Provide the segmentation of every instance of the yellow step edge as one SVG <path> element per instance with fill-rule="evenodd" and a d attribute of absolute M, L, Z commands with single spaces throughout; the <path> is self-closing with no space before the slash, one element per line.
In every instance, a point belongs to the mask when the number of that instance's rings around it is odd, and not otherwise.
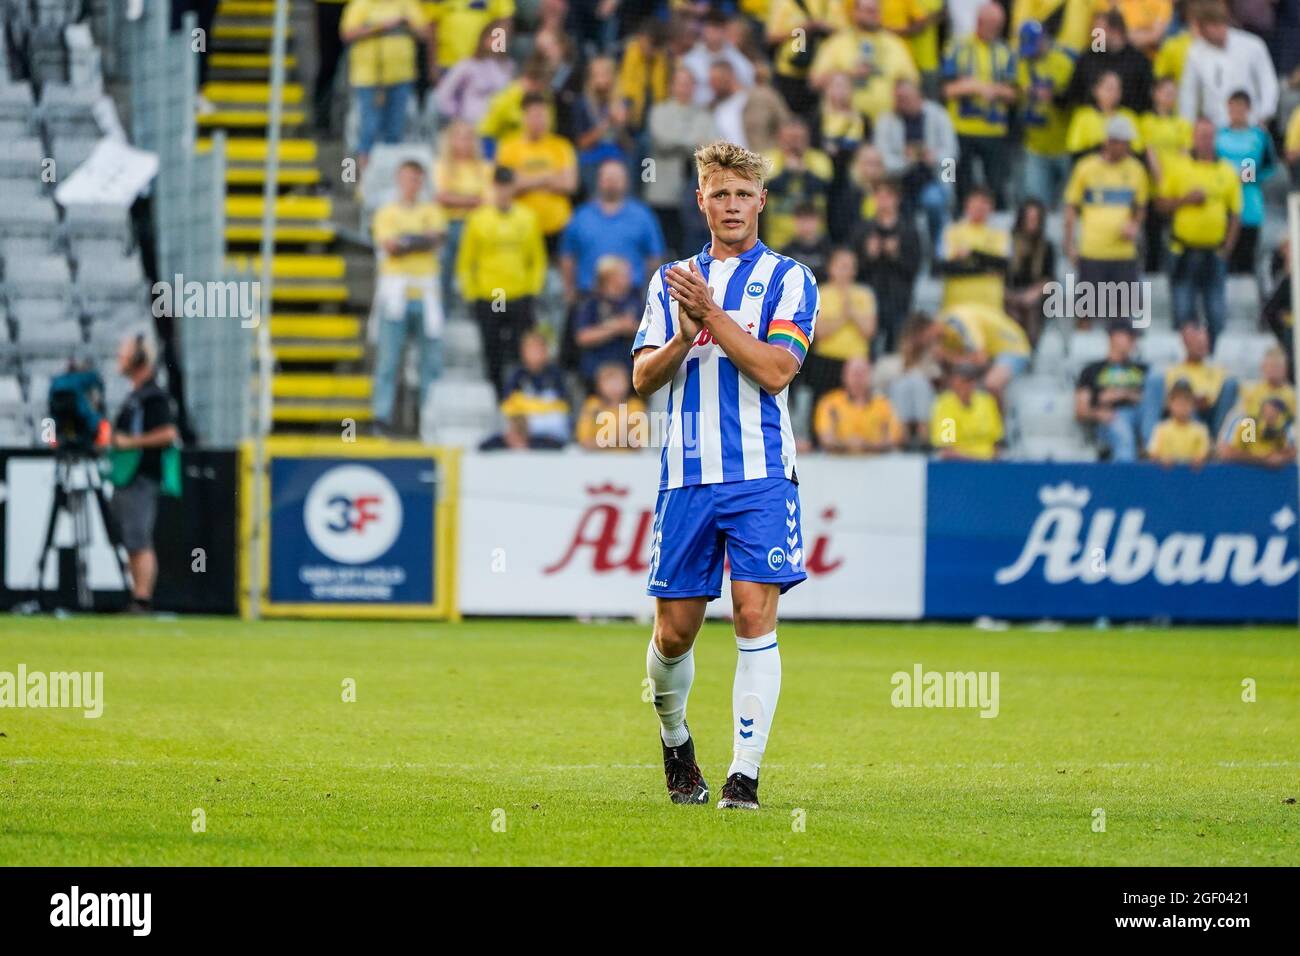
<path fill-rule="evenodd" d="M 335 399 L 368 399 L 372 392 L 373 378 L 368 375 L 343 375 L 323 373 L 278 373 L 272 376 L 271 392 L 274 398 Z"/>
<path fill-rule="evenodd" d="M 196 118 L 198 125 L 202 127 L 231 127 L 252 128 L 269 126 L 269 113 L 265 111 L 245 111 L 226 110 L 199 114 Z M 282 116 L 282 126 L 298 126 L 305 124 L 305 114 L 300 111 L 283 111 Z"/>
<path fill-rule="evenodd" d="M 362 344 L 274 344 L 272 348 L 274 356 L 279 362 L 313 362 L 358 361 L 364 358 L 365 348 Z"/>
<path fill-rule="evenodd" d="M 217 16 L 257 18 L 262 17 L 273 17 L 276 5 L 274 0 L 222 0 L 217 9 Z"/>
<path fill-rule="evenodd" d="M 273 39 L 273 25 L 235 24 L 218 24 L 214 25 L 212 33 L 215 39 L 222 40 L 255 40 L 262 39 L 269 40 Z M 289 24 L 285 36 L 293 36 L 292 24 Z"/>
<path fill-rule="evenodd" d="M 277 183 L 283 185 L 316 185 L 322 180 L 319 170 L 313 168 L 289 169 L 281 168 L 277 175 Z M 231 184 L 240 185 L 252 185 L 263 184 L 266 178 L 264 168 L 238 168 L 226 167 L 226 181 Z"/>
<path fill-rule="evenodd" d="M 276 198 L 274 208 L 277 219 L 298 220 L 326 220 L 332 217 L 332 200 L 326 196 L 284 196 Z M 226 216 L 230 219 L 261 219 L 264 211 L 263 196 L 228 196 L 225 204 Z"/>
<path fill-rule="evenodd" d="M 328 243 L 336 238 L 336 230 L 331 226 L 277 226 L 274 235 L 276 243 Z M 260 242 L 262 231 L 260 224 L 245 226 L 227 226 L 225 230 L 225 238 L 227 242 L 238 243 Z"/>
<path fill-rule="evenodd" d="M 228 103 L 269 105 L 271 96 L 270 84 L 253 82 L 209 82 L 202 87 L 202 95 L 214 104 Z M 283 103 L 297 105 L 302 103 L 304 94 L 303 87 L 295 83 L 289 83 L 284 86 Z"/>
<path fill-rule="evenodd" d="M 299 423 L 339 423 L 346 419 L 362 422 L 367 422 L 373 420 L 373 413 L 369 405 L 345 404 L 305 404 L 285 405 L 275 404 L 272 408 L 272 421 Z"/>
<path fill-rule="evenodd" d="M 273 257 L 272 266 L 272 273 L 275 278 L 284 279 L 340 279 L 346 274 L 346 263 L 343 256 L 333 255 L 309 255 L 281 254 Z M 261 256 L 227 256 L 226 263 L 229 268 L 238 271 L 250 268 L 255 274 L 261 274 Z"/>
<path fill-rule="evenodd" d="M 276 283 L 273 288 L 272 302 L 314 303 L 319 302 L 343 303 L 347 301 L 349 296 L 348 287 L 344 284 L 323 283 L 296 285 L 287 285 L 283 283 Z"/>
<path fill-rule="evenodd" d="M 265 162 L 268 155 L 267 140 L 262 138 L 239 138 L 226 138 L 226 157 L 228 162 Z M 277 150 L 281 162 L 296 163 L 314 163 L 317 159 L 317 144 L 311 139 L 282 139 Z M 213 141 L 209 138 L 200 138 L 195 145 L 198 153 L 205 153 L 211 150 Z"/>
<path fill-rule="evenodd" d="M 361 320 L 357 317 L 323 313 L 318 315 L 282 314 L 271 318 L 271 333 L 273 337 L 280 338 L 309 339 L 313 338 L 326 339 L 346 339 L 359 337 L 361 330 Z"/>
<path fill-rule="evenodd" d="M 258 70 L 270 70 L 272 63 L 271 55 L 266 53 L 212 52 L 209 56 L 208 63 L 209 69 Z M 286 69 L 293 69 L 296 65 L 296 56 L 288 53 L 285 58 Z"/>

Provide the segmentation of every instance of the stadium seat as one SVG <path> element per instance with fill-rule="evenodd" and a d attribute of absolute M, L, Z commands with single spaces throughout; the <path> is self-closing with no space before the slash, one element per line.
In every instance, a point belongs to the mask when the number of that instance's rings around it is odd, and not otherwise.
<path fill-rule="evenodd" d="M 1051 323 L 1042 331 L 1033 356 L 1033 369 L 1035 373 L 1064 377 L 1069 367 L 1067 357 L 1067 339 L 1065 334 L 1057 327 L 1056 323 Z"/>
<path fill-rule="evenodd" d="M 474 430 L 486 437 L 499 428 L 500 419 L 495 388 L 485 380 L 475 381 L 438 381 L 431 387 L 420 416 L 422 440 L 430 444 L 442 443 L 444 430 Z"/>
<path fill-rule="evenodd" d="M 1007 394 L 1008 419 L 1011 426 L 1019 436 L 1048 435 L 1063 436 L 1075 433 L 1073 387 L 1058 376 L 1033 375 L 1013 383 Z"/>
<path fill-rule="evenodd" d="M 483 348 L 479 326 L 472 321 L 454 320 L 446 323 L 443 334 L 443 340 L 447 366 L 477 370 L 481 373 Z"/>
<path fill-rule="evenodd" d="M 40 237 L 47 237 L 56 229 L 58 221 L 57 211 L 53 200 L 43 197 L 34 199 L 16 196 L 7 198 L 0 205 L 0 236 L 9 237 L 31 236 Z"/>
<path fill-rule="evenodd" d="M 1252 329 L 1258 328 L 1261 308 L 1258 284 L 1255 277 L 1247 275 L 1233 275 L 1228 277 L 1226 290 L 1228 310 L 1228 325 L 1233 326 L 1244 327 Z"/>
<path fill-rule="evenodd" d="M 1150 367 L 1157 370 L 1182 361 L 1185 353 L 1180 335 L 1176 332 L 1165 329 L 1152 328 L 1144 333 L 1138 341 L 1138 357 Z"/>
<path fill-rule="evenodd" d="M 29 128 L 31 119 L 34 114 L 34 98 L 30 83 L 5 83 L 6 77 L 0 75 L 0 120 L 19 121 Z"/>
<path fill-rule="evenodd" d="M 1097 450 L 1080 439 L 1067 437 L 1044 435 L 1034 435 L 1026 438 L 1013 448 L 1010 456 L 1013 460 L 1036 461 L 1084 462 L 1097 460 Z"/>
<path fill-rule="evenodd" d="M 58 254 L 30 258 L 10 257 L 6 255 L 3 287 L 10 299 L 59 299 L 67 296 L 71 282 L 71 272 L 67 259 Z"/>
<path fill-rule="evenodd" d="M 61 180 L 66 179 L 89 158 L 99 142 L 99 138 L 75 136 L 58 136 L 53 139 L 52 153 L 55 161 L 55 167 Z"/>
<path fill-rule="evenodd" d="M 1241 379 L 1252 380 L 1260 377 L 1262 360 L 1266 352 L 1277 344 L 1276 338 L 1269 333 L 1243 332 L 1229 330 L 1220 335 L 1217 339 L 1213 358 L 1226 368 L 1228 373 Z"/>
<path fill-rule="evenodd" d="M 40 140 L 30 136 L 0 140 L 0 177 L 7 179 L 27 179 L 39 182 L 43 169 L 43 162 L 46 156 Z"/>
<path fill-rule="evenodd" d="M 1108 348 L 1107 334 L 1104 330 L 1094 328 L 1086 330 L 1076 330 L 1070 333 L 1067 346 L 1067 361 L 1071 380 L 1076 379 L 1083 367 L 1089 363 L 1104 358 Z"/>
<path fill-rule="evenodd" d="M 117 240 L 125 246 L 130 242 L 133 235 L 128 211 L 125 207 L 103 204 L 71 204 L 65 208 L 64 234 L 71 246 L 84 239 Z"/>

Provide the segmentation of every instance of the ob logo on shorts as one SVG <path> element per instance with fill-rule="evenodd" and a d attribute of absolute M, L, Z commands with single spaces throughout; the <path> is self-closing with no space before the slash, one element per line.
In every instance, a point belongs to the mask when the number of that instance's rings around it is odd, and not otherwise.
<path fill-rule="evenodd" d="M 768 551 L 767 562 L 770 568 L 774 571 L 780 571 L 785 563 L 785 554 L 782 548 L 776 547 Z"/>
<path fill-rule="evenodd" d="M 392 483 L 376 469 L 362 465 L 344 465 L 330 469 L 319 477 L 308 492 L 304 505 L 304 524 L 312 544 L 328 558 L 346 564 L 363 564 L 379 558 L 390 549 L 400 533 L 402 525 L 401 501 Z"/>

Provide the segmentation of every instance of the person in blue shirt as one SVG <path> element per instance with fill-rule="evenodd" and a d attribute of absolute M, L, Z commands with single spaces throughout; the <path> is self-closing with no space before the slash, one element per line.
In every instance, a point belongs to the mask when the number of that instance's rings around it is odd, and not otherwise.
<path fill-rule="evenodd" d="M 560 239 L 560 265 L 567 305 L 576 306 L 580 296 L 591 293 L 595 283 L 597 260 L 606 255 L 615 255 L 627 260 L 631 267 L 633 286 L 642 286 L 648 275 L 656 270 L 665 257 L 665 244 L 657 218 L 645 204 L 628 195 L 628 172 L 621 161 L 608 159 L 601 163 L 597 172 L 595 196 L 576 210 Z"/>
<path fill-rule="evenodd" d="M 1265 203 L 1261 183 L 1273 175 L 1278 164 L 1270 135 L 1261 127 L 1250 123 L 1251 97 L 1246 91 L 1239 90 L 1230 96 L 1228 102 L 1229 125 L 1217 131 L 1215 145 L 1217 156 L 1230 161 L 1242 174 L 1242 206 L 1240 234 L 1229 259 L 1228 268 L 1231 273 L 1254 274 L 1256 253 L 1260 229 L 1263 224 Z"/>

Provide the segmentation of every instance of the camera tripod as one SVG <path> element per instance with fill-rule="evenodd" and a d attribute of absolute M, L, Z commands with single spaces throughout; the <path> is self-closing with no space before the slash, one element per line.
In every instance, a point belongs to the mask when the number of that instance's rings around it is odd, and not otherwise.
<path fill-rule="evenodd" d="M 97 507 L 122 579 L 124 589 L 130 591 L 131 584 L 121 550 L 121 540 L 115 520 L 108 507 L 96 461 L 84 453 L 60 451 L 55 458 L 54 497 L 47 525 L 46 533 L 37 568 L 37 589 L 41 593 L 43 605 L 46 592 L 44 585 L 46 564 L 52 551 L 56 526 L 60 513 L 66 513 L 72 525 L 76 589 L 78 606 L 83 610 L 93 610 L 93 595 L 90 587 L 88 569 L 89 551 L 92 541 L 91 506 Z"/>

